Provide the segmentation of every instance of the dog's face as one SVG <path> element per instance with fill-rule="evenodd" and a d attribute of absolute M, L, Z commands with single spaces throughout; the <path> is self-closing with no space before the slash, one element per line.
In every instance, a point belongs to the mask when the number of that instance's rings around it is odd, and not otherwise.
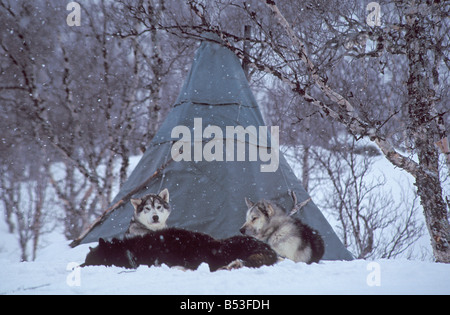
<path fill-rule="evenodd" d="M 166 227 L 166 221 L 170 214 L 169 197 L 169 193 L 167 189 L 163 189 L 158 195 L 150 194 L 138 199 L 131 199 L 131 202 L 135 210 L 134 215 L 135 219 L 144 225 L 149 229 L 154 231 L 162 229 Z"/>
<path fill-rule="evenodd" d="M 271 218 L 275 212 L 270 202 L 263 200 L 256 203 L 252 203 L 251 201 L 246 198 L 245 200 L 248 208 L 246 216 L 246 221 L 240 230 L 241 234 L 252 236 L 258 239 L 262 239 Z"/>

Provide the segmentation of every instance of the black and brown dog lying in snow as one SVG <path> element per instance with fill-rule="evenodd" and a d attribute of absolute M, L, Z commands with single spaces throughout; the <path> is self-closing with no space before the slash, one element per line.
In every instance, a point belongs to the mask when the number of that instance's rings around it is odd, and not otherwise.
<path fill-rule="evenodd" d="M 211 271 L 215 271 L 224 268 L 228 269 L 245 266 L 250 267 L 260 267 L 264 265 L 271 265 L 277 262 L 277 255 L 270 246 L 252 237 L 246 236 L 235 236 L 221 240 L 217 240 L 206 234 L 175 228 L 167 228 L 162 230 L 152 231 L 145 235 L 122 239 L 115 239 L 111 241 L 99 240 L 99 245 L 88 253 L 85 262 L 82 266 L 98 265 L 115 266 L 129 268 L 136 268 L 141 265 L 156 266 L 165 264 L 171 267 L 177 266 L 194 270 L 202 263 L 207 263 Z"/>

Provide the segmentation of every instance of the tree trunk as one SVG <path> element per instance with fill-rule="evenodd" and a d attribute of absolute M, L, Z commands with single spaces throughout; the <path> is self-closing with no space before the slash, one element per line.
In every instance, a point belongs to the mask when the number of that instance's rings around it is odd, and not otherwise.
<path fill-rule="evenodd" d="M 33 215 L 33 219 L 31 229 L 33 243 L 32 248 L 32 260 L 34 261 L 36 258 L 39 242 L 42 231 L 42 227 L 43 223 L 42 221 L 44 204 L 45 204 L 45 195 L 47 184 L 46 180 L 44 176 L 37 179 L 35 191 L 35 207 Z"/>
<path fill-rule="evenodd" d="M 310 169 L 309 160 L 310 151 L 310 147 L 308 146 L 304 146 L 303 154 L 302 159 L 302 183 L 304 188 L 308 193 L 309 189 Z"/>
<path fill-rule="evenodd" d="M 409 76 L 407 84 L 408 92 L 408 104 L 409 128 L 419 160 L 419 170 L 415 176 L 417 189 L 424 212 L 426 223 L 430 236 L 434 255 L 437 262 L 450 263 L 450 229 L 446 205 L 443 198 L 438 166 L 439 156 L 435 143 L 435 139 L 439 134 L 438 127 L 432 113 L 434 113 L 434 96 L 435 92 L 431 84 L 432 80 L 432 75 L 429 70 L 429 58 L 430 52 L 427 46 L 425 20 L 420 16 L 413 16 L 408 19 L 408 28 L 405 37 L 407 44 L 407 54 L 409 65 Z"/>
<path fill-rule="evenodd" d="M 416 183 L 418 194 L 420 198 L 423 209 L 427 227 L 431 238 L 431 243 L 436 262 L 450 263 L 450 229 L 446 207 L 443 197 L 439 177 L 423 174 L 419 174 L 416 179 Z M 431 150 L 427 150 L 425 144 L 422 149 L 418 149 L 420 164 L 427 168 L 434 166 L 437 168 L 438 163 L 437 154 L 435 154 L 435 158 L 430 159 Z M 432 146 L 428 146 L 429 149 L 435 150 Z"/>

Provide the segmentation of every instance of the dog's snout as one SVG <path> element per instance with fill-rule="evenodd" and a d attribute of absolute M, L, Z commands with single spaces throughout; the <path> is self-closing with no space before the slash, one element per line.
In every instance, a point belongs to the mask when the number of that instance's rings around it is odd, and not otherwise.
<path fill-rule="evenodd" d="M 243 227 L 239 230 L 241 234 L 245 235 L 246 230 L 245 227 Z"/>
<path fill-rule="evenodd" d="M 155 214 L 152 218 L 154 222 L 158 222 L 159 221 L 159 217 L 156 215 Z"/>

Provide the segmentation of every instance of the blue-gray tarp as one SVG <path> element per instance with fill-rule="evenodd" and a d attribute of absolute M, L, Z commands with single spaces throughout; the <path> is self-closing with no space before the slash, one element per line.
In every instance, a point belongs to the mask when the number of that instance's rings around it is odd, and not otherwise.
<path fill-rule="evenodd" d="M 227 161 L 225 155 L 228 151 L 225 144 L 227 136 L 225 126 L 254 126 L 257 134 L 265 123 L 245 76 L 238 58 L 228 49 L 210 38 L 202 42 L 194 58 L 191 70 L 171 111 L 155 136 L 138 164 L 112 203 L 122 199 L 146 182 L 145 187 L 135 194 L 135 197 L 158 192 L 164 188 L 169 189 L 172 212 L 168 221 L 168 225 L 206 233 L 218 238 L 223 238 L 239 234 L 239 229 L 245 221 L 246 208 L 245 197 L 255 202 L 261 199 L 273 200 L 288 211 L 292 209 L 293 202 L 288 190 L 295 192 L 299 202 L 306 200 L 309 196 L 280 152 L 279 167 L 275 172 L 261 172 L 260 166 L 270 163 L 259 160 L 251 161 L 249 151 L 261 149 L 247 134 L 244 161 L 237 161 L 237 140 L 234 144 L 235 157 L 233 161 Z M 176 135 L 172 139 L 172 132 L 176 126 L 185 126 L 190 130 L 193 143 L 194 133 L 199 131 L 199 121 L 203 130 L 209 126 L 218 126 L 222 131 L 223 141 L 224 161 L 206 161 L 203 155 L 201 161 L 194 161 L 195 142 L 191 146 L 192 161 L 176 161 L 176 154 L 170 149 L 182 135 Z M 313 202 L 309 202 L 297 215 L 304 222 L 319 231 L 326 244 L 324 260 L 351 260 L 352 256 L 343 245 L 324 216 Z M 110 212 L 81 239 L 81 243 L 97 241 L 101 238 L 121 237 L 127 229 L 133 213 L 133 208 L 130 202 L 126 203 Z M 211 140 L 211 138 L 201 138 L 200 148 Z M 222 145 L 221 140 L 217 138 L 218 145 Z M 196 131 L 194 127 L 194 119 L 196 119 Z M 183 153 L 189 148 L 185 145 Z M 217 137 L 211 133 L 210 137 Z"/>

